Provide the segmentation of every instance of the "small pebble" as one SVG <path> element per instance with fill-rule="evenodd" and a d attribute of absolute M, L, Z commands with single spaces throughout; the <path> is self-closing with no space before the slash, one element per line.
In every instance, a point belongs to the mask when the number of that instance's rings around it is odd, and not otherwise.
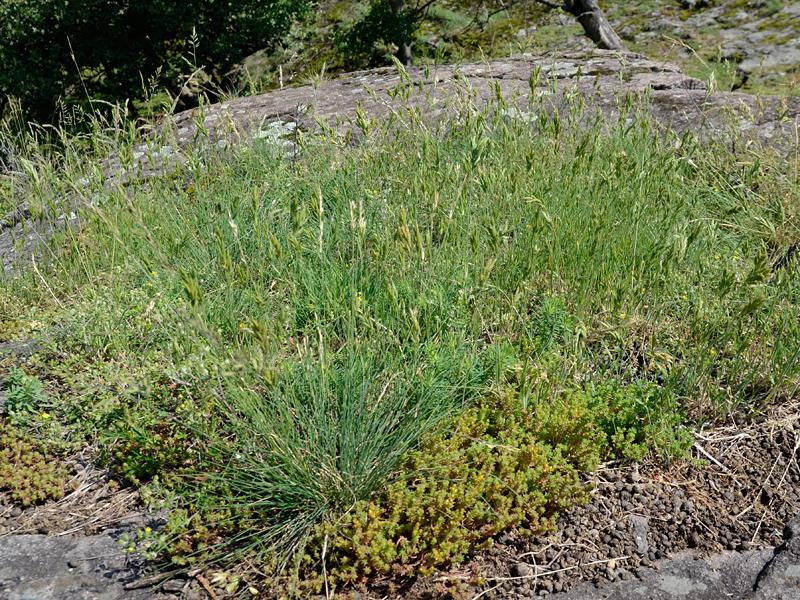
<path fill-rule="evenodd" d="M 527 563 L 520 562 L 513 565 L 510 570 L 512 577 L 530 577 L 533 573 L 533 567 Z"/>

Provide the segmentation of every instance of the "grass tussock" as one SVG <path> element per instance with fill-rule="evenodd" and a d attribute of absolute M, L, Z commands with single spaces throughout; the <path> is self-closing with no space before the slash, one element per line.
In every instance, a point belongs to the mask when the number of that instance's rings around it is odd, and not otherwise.
<path fill-rule="evenodd" d="M 82 229 L 63 233 L 41 277 L 27 272 L 3 283 L 4 327 L 16 336 L 27 327 L 49 332 L 50 345 L 28 362 L 45 380 L 62 443 L 99 439 L 105 461 L 151 500 L 172 508 L 172 519 L 159 540 L 177 562 L 248 554 L 277 569 L 293 562 L 309 576 L 324 567 L 339 581 L 354 581 L 368 574 L 447 565 L 509 526 L 541 531 L 585 494 L 579 477 L 602 461 L 678 456 L 688 445 L 686 427 L 737 410 L 754 411 L 797 394 L 800 286 L 794 249 L 800 241 L 797 169 L 763 155 L 733 156 L 723 149 L 657 135 L 648 119 L 634 115 L 630 125 L 576 125 L 531 108 L 530 112 L 464 110 L 456 121 L 433 127 L 416 121 L 368 130 L 358 145 L 310 136 L 290 161 L 273 145 L 258 141 L 223 157 L 197 152 L 178 173 L 138 186 L 95 189 Z"/>

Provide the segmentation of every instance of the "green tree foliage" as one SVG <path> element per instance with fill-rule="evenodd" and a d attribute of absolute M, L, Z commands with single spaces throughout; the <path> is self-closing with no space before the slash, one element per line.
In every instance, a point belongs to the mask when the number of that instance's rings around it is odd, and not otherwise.
<path fill-rule="evenodd" d="M 18 97 L 29 116 L 43 120 L 52 120 L 59 98 L 71 103 L 101 100 L 116 102 L 142 95 L 149 84 L 177 91 L 183 75 L 201 66 L 216 84 L 222 84 L 231 67 L 249 53 L 274 46 L 289 30 L 293 21 L 307 10 L 310 0 L 190 0 L 179 2 L 168 0 L 132 0 L 125 2 L 110 0 L 0 0 L 0 112 L 7 106 L 9 96 Z"/>
<path fill-rule="evenodd" d="M 371 67 L 387 64 L 387 54 L 395 54 L 406 65 L 410 59 L 410 46 L 419 27 L 423 12 L 419 9 L 406 6 L 404 2 L 397 0 L 371 0 L 363 17 L 355 21 L 339 38 L 339 50 L 345 60 L 345 65 L 350 68 Z"/>

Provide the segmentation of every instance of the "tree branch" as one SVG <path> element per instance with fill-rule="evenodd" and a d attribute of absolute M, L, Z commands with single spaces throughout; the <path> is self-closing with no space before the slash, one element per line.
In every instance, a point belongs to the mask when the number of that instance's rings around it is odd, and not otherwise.
<path fill-rule="evenodd" d="M 416 18 L 420 16 L 433 4 L 438 0 L 428 0 L 420 6 L 416 7 L 412 14 Z"/>
<path fill-rule="evenodd" d="M 587 36 L 600 48 L 614 50 L 626 50 L 625 45 L 613 29 L 606 19 L 596 0 L 564 0 L 562 8 L 574 16 L 582 26 Z"/>
<path fill-rule="evenodd" d="M 500 13 L 504 11 L 507 11 L 516 4 L 520 0 L 509 0 L 508 4 L 504 4 L 499 8 L 495 10 L 488 13 L 486 17 L 486 23 L 490 19 L 495 15 Z"/>

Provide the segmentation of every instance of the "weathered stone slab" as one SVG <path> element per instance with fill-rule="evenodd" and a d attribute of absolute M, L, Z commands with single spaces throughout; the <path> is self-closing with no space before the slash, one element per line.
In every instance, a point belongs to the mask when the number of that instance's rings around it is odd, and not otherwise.
<path fill-rule="evenodd" d="M 598 587 L 592 584 L 583 584 L 568 592 L 551 595 L 554 600 L 744 600 L 752 592 L 755 579 L 773 554 L 770 550 L 742 552 L 727 552 L 704 559 L 688 553 L 661 562 L 658 570 L 644 569 L 637 575 L 641 578 L 615 582 Z"/>
<path fill-rule="evenodd" d="M 154 599 L 159 597 L 152 589 L 125 591 L 124 584 L 136 577 L 136 572 L 129 564 L 118 543 L 107 532 L 99 535 L 83 537 L 31 535 L 11 535 L 0 538 L 0 597 L 4 600 L 114 600 L 122 597 L 127 600 Z"/>

